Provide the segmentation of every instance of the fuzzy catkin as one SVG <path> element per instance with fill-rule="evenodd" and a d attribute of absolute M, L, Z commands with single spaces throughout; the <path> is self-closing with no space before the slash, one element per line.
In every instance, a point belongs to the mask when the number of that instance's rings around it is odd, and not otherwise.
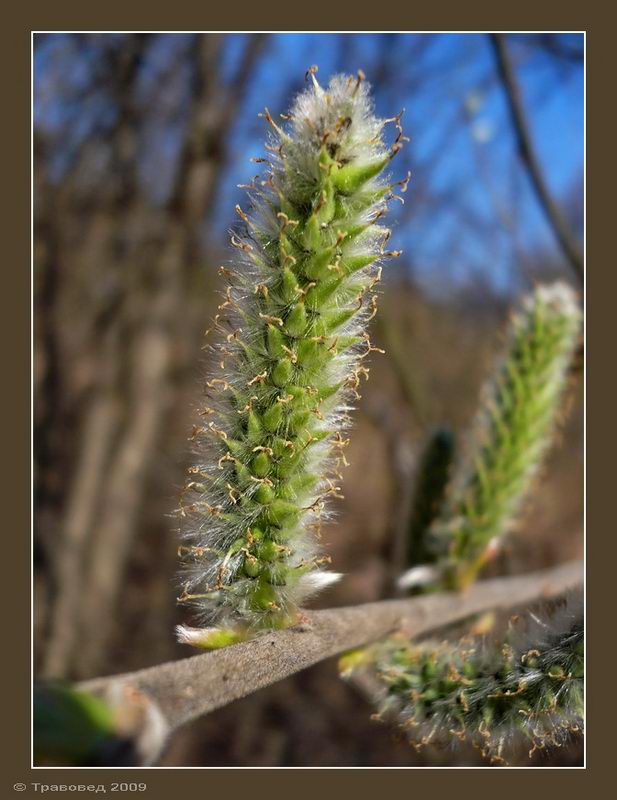
<path fill-rule="evenodd" d="M 530 755 L 537 749 L 559 745 L 583 729 L 584 695 L 584 636 L 582 596 L 574 592 L 557 612 L 539 617 L 531 613 L 515 621 L 504 641 L 464 639 L 459 644 L 426 642 L 416 645 L 394 637 L 367 650 L 352 654 L 341 660 L 343 675 L 366 686 L 379 704 L 381 719 L 394 719 L 406 732 L 416 748 L 428 744 L 443 745 L 464 740 L 479 748 L 484 756 L 497 763 L 505 763 L 515 749 L 526 741 L 531 744 Z"/>
<path fill-rule="evenodd" d="M 455 450 L 455 438 L 453 433 L 445 428 L 439 428 L 432 433 L 421 459 L 418 469 L 417 485 L 415 489 L 413 506 L 409 528 L 407 560 L 411 566 L 429 561 L 432 555 L 426 551 L 427 534 L 432 524 L 439 515 L 445 496 Z"/>
<path fill-rule="evenodd" d="M 563 282 L 538 287 L 526 297 L 511 322 L 508 346 L 501 362 L 485 388 L 482 405 L 472 430 L 471 445 L 463 455 L 454 474 L 442 516 L 437 519 L 428 535 L 427 545 L 437 556 L 439 570 L 449 588 L 461 588 L 472 582 L 480 569 L 495 551 L 499 539 L 509 532 L 551 439 L 571 360 L 579 338 L 581 314 L 575 291 Z"/>
<path fill-rule="evenodd" d="M 298 605 L 313 593 L 339 577 L 323 568 L 329 558 L 321 555 L 317 539 L 328 499 L 338 495 L 348 415 L 362 377 L 369 376 L 363 360 L 373 349 L 365 329 L 376 310 L 376 287 L 384 258 L 398 254 L 384 250 L 391 231 L 379 224 L 397 184 L 404 192 L 407 180 L 392 185 L 383 172 L 404 141 L 399 117 L 384 121 L 375 117 L 365 77 L 334 76 L 326 90 L 320 86 L 311 67 L 309 88 L 298 96 L 289 115 L 278 125 L 267 110 L 263 115 L 271 127 L 266 172 L 249 186 L 250 210 L 237 209 L 241 223 L 230 239 L 237 253 L 232 264 L 219 270 L 229 280 L 226 294 L 217 316 L 219 374 L 207 383 L 208 404 L 202 411 L 203 422 L 194 431 L 197 457 L 181 500 L 184 567 L 182 600 L 196 606 L 201 622 L 215 627 L 203 631 L 181 627 L 180 640 L 207 647 L 228 644 L 254 629 L 287 625 L 295 619 Z M 382 130 L 391 121 L 399 132 L 390 148 L 383 143 Z"/>

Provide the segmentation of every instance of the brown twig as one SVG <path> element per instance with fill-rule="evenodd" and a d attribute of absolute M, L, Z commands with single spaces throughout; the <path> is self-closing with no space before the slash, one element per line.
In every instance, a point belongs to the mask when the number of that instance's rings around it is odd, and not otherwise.
<path fill-rule="evenodd" d="M 571 562 L 551 569 L 522 576 L 499 578 L 480 582 L 461 594 L 444 593 L 402 600 L 394 600 L 306 613 L 306 622 L 296 628 L 262 634 L 253 640 L 210 653 L 163 664 L 131 673 L 95 679 L 78 685 L 78 689 L 96 694 L 113 703 L 137 702 L 141 709 L 150 709 L 142 718 L 156 721 L 158 737 L 142 729 L 135 735 L 159 741 L 161 748 L 166 737 L 184 724 L 220 707 L 285 678 L 313 664 L 384 636 L 396 629 L 402 629 L 410 636 L 417 636 L 490 609 L 515 607 L 542 597 L 557 596 L 582 581 L 582 563 Z M 156 748 L 149 747 L 149 759 L 154 760 Z"/>
<path fill-rule="evenodd" d="M 491 34 L 490 38 L 494 51 L 498 72 L 503 85 L 521 159 L 526 168 L 534 190 L 552 228 L 563 252 L 582 284 L 584 280 L 584 259 L 580 245 L 549 191 L 543 176 L 539 161 L 533 146 L 519 88 L 509 56 L 504 34 Z"/>

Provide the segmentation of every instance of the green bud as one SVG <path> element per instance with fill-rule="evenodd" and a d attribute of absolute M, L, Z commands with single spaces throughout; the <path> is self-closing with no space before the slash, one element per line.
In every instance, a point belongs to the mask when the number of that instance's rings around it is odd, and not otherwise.
<path fill-rule="evenodd" d="M 250 577 L 254 578 L 259 574 L 260 568 L 258 559 L 251 555 L 246 555 L 243 566 L 245 574 Z"/>
<path fill-rule="evenodd" d="M 305 306 L 303 302 L 299 302 L 293 306 L 285 322 L 285 329 L 288 334 L 293 337 L 299 337 L 305 332 L 307 325 L 307 316 Z"/>
<path fill-rule="evenodd" d="M 379 174 L 389 162 L 391 156 L 386 156 L 374 160 L 359 164 L 351 163 L 337 170 L 333 170 L 332 175 L 332 180 L 335 187 L 345 195 L 349 195 L 361 189 L 365 183 Z"/>
<path fill-rule="evenodd" d="M 251 460 L 251 470 L 254 475 L 260 478 L 267 476 L 270 471 L 272 464 L 270 459 L 266 452 L 260 452 Z"/>
<path fill-rule="evenodd" d="M 248 416 L 247 427 L 248 439 L 249 443 L 255 443 L 261 440 L 263 433 L 261 424 L 258 416 L 254 411 L 250 411 Z"/>
<path fill-rule="evenodd" d="M 281 388 L 286 386 L 291 380 L 293 373 L 293 366 L 291 360 L 288 358 L 283 358 L 276 366 L 272 372 L 272 381 L 274 385 Z"/>
<path fill-rule="evenodd" d="M 281 424 L 284 413 L 282 403 L 274 402 L 263 414 L 262 418 L 265 429 L 269 432 L 275 432 Z"/>
<path fill-rule="evenodd" d="M 269 355 L 273 358 L 279 359 L 285 356 L 284 347 L 286 343 L 285 337 L 281 330 L 273 325 L 269 325 L 267 331 L 267 346 Z"/>
<path fill-rule="evenodd" d="M 273 502 L 275 495 L 274 489 L 270 486 L 266 484 L 261 484 L 255 493 L 255 500 L 259 503 L 263 505 L 267 505 Z"/>

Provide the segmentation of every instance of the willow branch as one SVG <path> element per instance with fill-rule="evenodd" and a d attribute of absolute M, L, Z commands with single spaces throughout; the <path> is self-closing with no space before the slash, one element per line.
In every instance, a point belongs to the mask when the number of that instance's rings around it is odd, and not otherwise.
<path fill-rule="evenodd" d="M 311 665 L 384 636 L 396 629 L 403 629 L 411 638 L 490 609 L 515 607 L 542 597 L 557 596 L 582 581 L 582 563 L 571 562 L 551 569 L 522 576 L 499 578 L 480 582 L 461 594 L 444 593 L 306 613 L 306 622 L 295 628 L 266 633 L 252 640 L 209 653 L 163 664 L 131 673 L 96 679 L 79 684 L 77 688 L 103 697 L 111 702 L 136 703 L 148 712 L 142 716 L 160 732 L 158 739 L 163 740 L 180 726 L 231 702 L 283 679 Z"/>
<path fill-rule="evenodd" d="M 556 203 L 551 195 L 544 179 L 538 158 L 533 146 L 519 88 L 509 56 L 504 34 L 491 34 L 491 41 L 494 50 L 498 72 L 504 89 L 521 159 L 526 168 L 534 190 L 558 241 L 562 251 L 582 284 L 584 280 L 584 261 L 581 247 Z"/>

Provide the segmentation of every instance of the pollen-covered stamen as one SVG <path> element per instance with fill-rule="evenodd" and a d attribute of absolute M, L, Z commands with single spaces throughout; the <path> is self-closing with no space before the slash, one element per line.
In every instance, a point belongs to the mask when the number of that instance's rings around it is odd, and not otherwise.
<path fill-rule="evenodd" d="M 278 327 L 283 327 L 284 321 L 279 317 L 271 315 L 265 314 L 259 312 L 259 318 L 264 321 L 270 324 L 274 324 L 280 326 Z"/>
<path fill-rule="evenodd" d="M 317 282 L 311 281 L 306 286 L 297 288 L 297 297 L 305 297 L 308 291 L 313 287 L 317 286 Z"/>
<path fill-rule="evenodd" d="M 251 386 L 257 383 L 265 381 L 268 376 L 267 370 L 255 376 L 247 382 L 247 386 Z"/>
<path fill-rule="evenodd" d="M 193 425 L 192 431 L 189 440 L 192 441 L 196 440 L 202 433 L 206 431 L 206 428 L 202 426 Z"/>
<path fill-rule="evenodd" d="M 340 275 L 344 274 L 342 268 L 340 264 L 341 260 L 340 254 L 335 260 L 333 264 L 327 265 L 327 269 L 332 272 L 336 272 Z"/>
<path fill-rule="evenodd" d="M 377 272 L 375 276 L 371 281 L 368 288 L 370 292 L 377 284 L 381 282 L 382 276 L 383 267 L 381 265 L 377 267 Z"/>
<path fill-rule="evenodd" d="M 284 233 L 287 227 L 294 227 L 300 224 L 298 220 L 291 219 L 283 212 L 278 212 L 277 216 L 281 221 L 281 233 Z"/>
<path fill-rule="evenodd" d="M 228 482 L 226 486 L 230 500 L 235 505 L 241 497 L 241 492 L 237 488 L 233 486 Z"/>
<path fill-rule="evenodd" d="M 209 473 L 197 466 L 192 466 L 187 469 L 187 474 L 193 474 L 193 475 L 197 474 L 205 478 L 209 478 Z"/>
<path fill-rule="evenodd" d="M 321 91 L 321 87 L 319 85 L 315 76 L 319 69 L 317 65 L 311 65 L 307 70 L 305 74 L 305 81 L 311 79 L 315 88 L 316 89 Z"/>
<path fill-rule="evenodd" d="M 401 187 L 400 189 L 401 193 L 406 193 L 407 189 L 408 189 L 408 185 L 411 179 L 411 171 L 408 171 L 407 175 L 404 179 L 397 181 L 391 185 L 392 187 L 397 186 Z"/>
<path fill-rule="evenodd" d="M 237 184 L 237 188 L 239 188 L 251 190 L 255 190 L 258 188 L 257 185 L 257 181 L 259 176 L 255 176 L 251 182 L 247 184 Z"/>
<path fill-rule="evenodd" d="M 268 454 L 269 456 L 273 456 L 274 454 L 272 448 L 265 446 L 257 446 L 253 448 L 252 452 L 264 452 Z"/>
<path fill-rule="evenodd" d="M 265 478 L 259 478 L 255 476 L 250 476 L 250 480 L 257 484 L 264 485 L 270 487 L 274 486 L 274 484 L 272 480 L 268 478 L 264 477 Z"/>
<path fill-rule="evenodd" d="M 369 334 L 366 332 L 360 337 L 365 341 L 367 348 L 365 352 L 359 357 L 363 359 L 368 356 L 372 352 L 376 352 L 380 354 L 385 354 L 385 350 L 378 347 L 373 346 L 370 339 Z"/>
<path fill-rule="evenodd" d="M 226 299 L 223 303 L 218 306 L 219 311 L 229 307 L 238 308 L 232 296 L 232 290 L 230 286 L 228 286 L 225 295 L 226 295 Z"/>
<path fill-rule="evenodd" d="M 238 459 L 233 456 L 229 453 L 225 453 L 219 458 L 217 466 L 221 470 L 225 469 L 225 462 L 230 462 L 234 464 L 241 464 Z"/>
<path fill-rule="evenodd" d="M 335 498 L 340 499 L 344 499 L 344 495 L 341 492 L 341 487 L 335 485 L 331 479 L 325 478 L 329 488 L 325 493 L 325 495 L 329 495 Z"/>
<path fill-rule="evenodd" d="M 236 204 L 235 209 L 236 213 L 238 214 L 245 224 L 250 225 L 251 225 L 251 222 L 249 218 L 245 212 L 244 212 L 239 204 Z"/>
<path fill-rule="evenodd" d="M 249 252 L 253 251 L 253 246 L 248 243 L 241 240 L 233 233 L 230 239 L 231 244 L 234 248 L 242 250 L 246 252 Z"/>
<path fill-rule="evenodd" d="M 212 505 L 204 501 L 200 501 L 199 503 L 195 503 L 186 509 L 191 512 L 200 511 L 204 509 L 210 514 L 214 516 L 219 516 L 222 512 L 224 508 L 220 505 Z"/>
<path fill-rule="evenodd" d="M 180 545 L 177 551 L 178 555 L 182 556 L 186 554 L 192 555 L 198 558 L 203 557 L 206 553 L 211 553 L 218 556 L 222 555 L 222 551 L 200 546 L 192 546 Z"/>
<path fill-rule="evenodd" d="M 376 316 L 377 312 L 377 308 L 378 304 L 377 297 L 373 295 L 370 302 L 371 308 L 371 313 L 367 318 L 367 322 L 369 322 Z M 384 350 L 380 352 L 385 352 Z"/>
<path fill-rule="evenodd" d="M 238 328 L 226 336 L 226 340 L 229 344 L 230 343 L 235 340 L 237 340 L 242 333 L 242 328 Z"/>
<path fill-rule="evenodd" d="M 217 329 L 216 330 L 227 333 L 219 321 L 221 318 L 221 314 L 216 314 L 213 320 L 213 323 L 211 327 L 207 329 L 204 333 L 204 337 L 208 337 L 213 330 Z"/>
<path fill-rule="evenodd" d="M 232 388 L 228 381 L 224 379 L 216 378 L 206 382 L 206 385 L 208 388 L 215 389 L 220 386 L 223 391 L 230 391 Z"/>
<path fill-rule="evenodd" d="M 269 108 L 265 108 L 263 114 L 262 112 L 258 113 L 258 117 L 263 118 L 268 122 L 275 131 L 280 138 L 284 139 L 288 139 L 287 134 L 283 130 L 274 120 L 268 109 Z"/>
<path fill-rule="evenodd" d="M 248 400 L 244 407 L 240 409 L 236 413 L 241 414 L 252 411 L 253 403 L 259 400 L 258 395 L 252 395 Z"/>
<path fill-rule="evenodd" d="M 297 363 L 297 354 L 292 350 L 286 346 L 285 345 L 281 345 L 282 350 L 288 355 L 293 364 Z"/>

